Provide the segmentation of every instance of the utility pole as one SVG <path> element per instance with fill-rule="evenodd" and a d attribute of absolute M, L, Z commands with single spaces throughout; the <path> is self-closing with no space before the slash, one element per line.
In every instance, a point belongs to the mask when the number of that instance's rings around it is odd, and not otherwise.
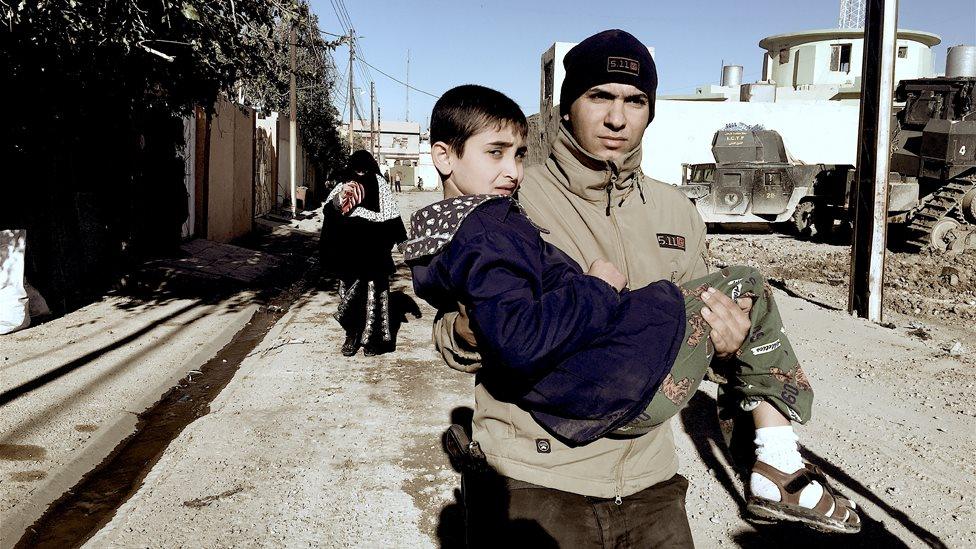
<path fill-rule="evenodd" d="M 852 206 L 854 210 L 854 232 L 850 279 L 849 310 L 851 314 L 877 322 L 882 322 L 882 310 L 888 203 L 888 181 L 890 156 L 891 122 L 897 30 L 897 0 L 867 0 L 864 42 L 862 91 L 860 109 L 857 167 L 852 193 Z"/>
<path fill-rule="evenodd" d="M 370 84 L 370 151 L 376 158 L 376 136 L 375 113 L 375 83 L 371 81 Z"/>
<path fill-rule="evenodd" d="M 350 28 L 349 31 L 349 85 L 348 89 L 349 105 L 349 118 L 348 137 L 350 153 L 353 151 L 353 127 L 354 107 L 355 103 L 353 86 L 354 87 L 353 75 L 355 57 L 354 48 L 355 40 L 354 29 Z"/>
<path fill-rule="evenodd" d="M 406 102 L 405 117 L 407 122 L 409 122 L 409 90 L 410 92 L 409 83 L 410 54 L 410 50 L 408 48 L 407 53 L 406 78 L 406 87 L 405 85 L 406 93 Z"/>
<path fill-rule="evenodd" d="M 296 79 L 296 41 L 295 20 L 291 26 L 289 37 L 290 49 L 290 78 L 289 83 L 290 87 L 289 94 L 290 107 L 289 126 L 289 163 L 290 185 L 291 214 L 293 218 L 297 216 L 297 189 L 296 182 L 297 168 L 296 164 L 297 148 L 297 102 Z"/>
<path fill-rule="evenodd" d="M 382 129 L 381 120 L 381 112 L 380 107 L 377 103 L 376 110 L 377 115 L 376 117 L 378 132 L 378 138 L 376 159 L 379 163 L 381 161 L 380 158 Z"/>

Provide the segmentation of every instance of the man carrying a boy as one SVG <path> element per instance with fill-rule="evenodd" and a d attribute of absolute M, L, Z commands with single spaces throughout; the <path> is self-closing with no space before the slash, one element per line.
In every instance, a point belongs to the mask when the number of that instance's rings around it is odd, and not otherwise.
<path fill-rule="evenodd" d="M 704 225 L 692 204 L 677 190 L 640 174 L 641 138 L 653 115 L 657 79 L 653 61 L 641 42 L 623 31 L 605 31 L 582 42 L 565 56 L 566 77 L 561 90 L 562 125 L 546 164 L 528 169 L 518 197 L 531 220 L 548 230 L 544 237 L 584 268 L 604 259 L 619 269 L 634 289 L 662 279 L 682 283 L 706 274 Z M 508 523 L 532 522 L 562 545 L 578 545 L 683 546 L 693 545 L 683 502 L 688 482 L 677 473 L 677 455 L 668 422 L 636 438 L 602 438 L 584 446 L 568 447 L 552 437 L 526 411 L 489 393 L 481 383 L 475 389 L 474 437 L 503 481 L 501 493 L 479 485 L 476 477 L 465 481 L 465 500 L 470 520 L 469 540 L 500 535 L 505 527 L 477 518 L 498 515 L 490 509 L 504 505 Z M 757 466 L 750 481 L 750 493 L 774 503 L 795 499 L 799 502 L 785 510 L 811 508 L 830 499 L 826 514 L 857 518 L 845 499 L 824 498 L 825 482 L 801 461 L 789 419 L 772 403 L 786 396 L 750 394 L 748 380 L 739 380 L 728 392 L 737 391 L 739 406 L 752 413 L 757 428 Z M 711 294 L 701 315 L 711 328 L 711 342 L 718 357 L 734 356 L 749 336 L 748 299 L 741 306 L 722 294 Z M 437 320 L 434 341 L 449 364 L 459 370 L 477 371 L 481 361 L 464 314 L 450 313 Z M 664 382 L 661 391 L 682 392 L 681 379 Z M 800 511 L 781 518 L 812 522 Z M 784 377 L 784 385 L 798 386 L 797 379 Z"/>

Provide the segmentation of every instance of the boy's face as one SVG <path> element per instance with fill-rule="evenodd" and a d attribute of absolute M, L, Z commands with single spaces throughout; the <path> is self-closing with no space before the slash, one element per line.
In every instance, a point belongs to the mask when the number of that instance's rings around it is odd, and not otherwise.
<path fill-rule="evenodd" d="M 441 173 L 447 175 L 444 184 L 446 197 L 461 195 L 486 194 L 509 196 L 515 192 L 523 177 L 523 161 L 526 151 L 523 137 L 515 132 L 512 127 L 506 126 L 499 130 L 489 128 L 474 135 L 465 142 L 463 155 L 459 156 L 446 144 L 439 142 L 433 148 L 435 164 Z"/>

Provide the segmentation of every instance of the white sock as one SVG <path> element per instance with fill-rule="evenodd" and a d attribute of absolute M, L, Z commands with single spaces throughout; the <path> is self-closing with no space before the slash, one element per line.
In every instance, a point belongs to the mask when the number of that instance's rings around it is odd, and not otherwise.
<path fill-rule="evenodd" d="M 757 459 L 787 474 L 791 474 L 805 467 L 797 447 L 798 438 L 791 426 L 757 428 L 755 441 Z M 750 478 L 750 489 L 752 494 L 775 501 L 781 501 L 779 489 L 771 480 L 760 474 L 753 472 Z M 819 482 L 813 481 L 801 491 L 799 502 L 802 507 L 812 508 L 818 503 L 823 493 L 823 488 Z"/>

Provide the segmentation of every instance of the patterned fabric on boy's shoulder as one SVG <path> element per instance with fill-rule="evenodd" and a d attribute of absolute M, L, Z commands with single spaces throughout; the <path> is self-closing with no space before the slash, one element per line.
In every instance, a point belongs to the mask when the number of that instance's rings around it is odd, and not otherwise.
<path fill-rule="evenodd" d="M 509 199 L 505 196 L 480 194 L 482 195 L 466 195 L 443 200 L 430 205 L 414 213 L 411 217 L 411 239 L 407 241 L 404 247 L 405 260 L 410 261 L 437 254 L 449 243 L 467 216 L 479 206 L 494 199 Z"/>

